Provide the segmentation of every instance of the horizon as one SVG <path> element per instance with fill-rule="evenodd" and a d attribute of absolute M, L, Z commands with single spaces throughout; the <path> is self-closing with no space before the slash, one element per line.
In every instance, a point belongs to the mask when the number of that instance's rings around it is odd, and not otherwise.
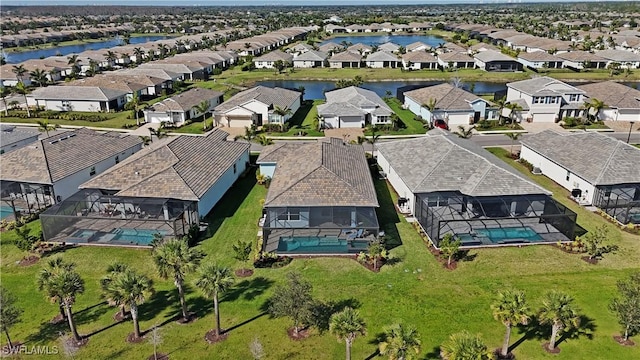
<path fill-rule="evenodd" d="M 128 0 L 4 0 L 1 6 L 75 6 L 157 6 L 182 7 L 215 6 L 335 6 L 343 5 L 348 6 L 367 5 L 378 6 L 385 5 L 389 6 L 396 5 L 441 5 L 470 4 L 474 5 L 507 4 L 563 3 L 606 2 L 634 2 L 631 0 L 584 0 L 580 1 L 570 0 L 482 0 L 478 1 L 470 0 L 397 0 L 392 3 L 382 0 L 312 0 L 308 1 L 302 0 L 236 0 L 232 1 L 208 0 L 200 0 L 177 2 L 173 0 L 139 0 L 135 5 Z"/>

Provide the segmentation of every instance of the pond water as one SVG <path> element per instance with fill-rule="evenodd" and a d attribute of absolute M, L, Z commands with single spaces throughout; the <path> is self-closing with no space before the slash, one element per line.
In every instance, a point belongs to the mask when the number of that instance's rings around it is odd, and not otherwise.
<path fill-rule="evenodd" d="M 116 37 L 104 41 L 62 46 L 50 48 L 17 52 L 2 53 L 8 63 L 19 63 L 27 60 L 60 55 L 60 56 L 64 56 L 75 53 L 79 53 L 88 50 L 97 50 L 115 47 L 115 46 L 124 45 L 123 39 L 120 37 Z M 167 39 L 169 36 L 152 35 L 152 36 L 130 37 L 130 44 L 139 44 L 159 40 Z"/>
<path fill-rule="evenodd" d="M 430 35 L 399 35 L 390 34 L 386 35 L 346 36 L 335 37 L 324 41 L 320 44 L 322 45 L 331 42 L 340 44 L 341 42 L 346 41 L 353 44 L 362 43 L 370 46 L 384 44 L 382 43 L 390 42 L 405 47 L 410 44 L 419 41 L 424 43 L 433 47 L 437 47 L 439 44 L 445 42 L 442 38 Z"/>
<path fill-rule="evenodd" d="M 304 99 L 324 99 L 324 92 L 336 89 L 335 82 L 329 81 L 289 80 L 272 80 L 270 81 L 260 81 L 255 84 L 270 87 L 277 87 L 293 89 L 297 89 L 301 86 L 305 88 Z M 360 87 L 373 91 L 383 98 L 389 90 L 393 96 L 397 96 L 398 89 L 402 88 L 402 91 L 410 90 L 421 87 L 440 84 L 443 81 L 384 81 L 380 82 L 366 82 Z M 503 83 L 479 82 L 463 82 L 463 88 L 468 91 L 473 87 L 472 92 L 476 94 L 493 94 L 499 91 L 506 91 L 506 85 Z"/>

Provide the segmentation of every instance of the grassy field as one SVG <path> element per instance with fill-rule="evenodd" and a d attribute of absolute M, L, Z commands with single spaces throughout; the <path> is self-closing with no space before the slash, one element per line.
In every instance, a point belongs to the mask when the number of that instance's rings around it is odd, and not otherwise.
<path fill-rule="evenodd" d="M 80 333 L 91 336 L 88 345 L 77 354 L 78 359 L 142 359 L 153 353 L 149 343 L 129 344 L 123 340 L 132 330 L 131 322 L 113 323 L 115 309 L 108 307 L 100 297 L 98 282 L 108 264 L 115 260 L 125 262 L 154 279 L 157 292 L 140 308 L 143 332 L 157 323 L 165 340 L 158 350 L 170 354 L 171 359 L 250 359 L 249 343 L 256 337 L 263 344 L 267 359 L 336 359 L 344 356 L 344 344 L 337 342 L 334 336 L 314 330 L 311 337 L 302 341 L 289 341 L 285 331 L 291 324 L 287 319 L 270 319 L 262 310 L 275 285 L 282 282 L 287 271 L 298 271 L 313 284 L 315 298 L 326 300 L 341 301 L 356 304 L 367 323 L 368 333 L 354 342 L 353 359 L 371 358 L 376 352 L 375 338 L 387 325 L 400 321 L 418 326 L 422 342 L 421 359 L 437 359 L 438 347 L 450 334 L 464 329 L 480 334 L 491 348 L 501 345 L 504 327 L 492 318 L 489 306 L 497 290 L 516 287 L 526 292 L 532 309 L 539 308 L 541 296 L 550 288 L 565 291 L 574 295 L 584 317 L 581 329 L 562 339 L 560 355 L 549 355 L 540 348 L 549 330 L 543 328 L 515 329 L 512 337 L 516 355 L 522 359 L 630 359 L 640 357 L 640 347 L 621 347 L 611 337 L 619 331 L 615 317 L 606 308 L 615 293 L 615 281 L 640 268 L 640 237 L 620 232 L 611 225 L 611 241 L 622 247 L 618 253 L 608 255 L 597 265 L 587 264 L 576 255 L 567 254 L 549 246 L 533 246 L 475 250 L 469 254 L 472 260 L 460 263 L 455 271 L 446 270 L 434 259 L 413 227 L 394 212 L 395 196 L 384 181 L 375 180 L 380 206 L 378 213 L 382 229 L 399 244 L 390 252 L 397 261 L 377 274 L 370 272 L 353 260 L 336 258 L 297 259 L 285 269 L 257 269 L 252 277 L 238 280 L 235 287 L 223 297 L 221 304 L 222 326 L 230 330 L 228 340 L 211 346 L 203 340 L 204 333 L 213 327 L 212 303 L 191 286 L 186 290 L 189 308 L 197 312 L 198 320 L 188 325 L 179 325 L 173 321 L 179 312 L 177 293 L 172 283 L 157 278 L 148 250 L 88 247 L 72 248 L 58 255 L 75 263 L 86 284 L 86 292 L 79 296 L 74 307 Z M 232 188 L 207 218 L 209 228 L 205 239 L 198 245 L 207 255 L 206 260 L 237 268 L 242 266 L 232 258 L 232 245 L 237 239 L 254 240 L 258 230 L 257 223 L 266 189 L 255 185 L 255 174 L 249 174 Z M 35 277 L 44 261 L 26 268 L 15 265 L 23 255 L 13 245 L 14 232 L 3 232 L 1 238 L 2 284 L 14 293 L 25 310 L 23 321 L 11 330 L 12 338 L 30 345 L 43 344 L 56 345 L 59 332 L 67 330 L 64 325 L 52 326 L 48 321 L 57 314 L 57 306 L 49 303 L 35 288 Z M 579 207 L 567 199 L 567 192 L 546 178 L 527 174 L 535 181 L 553 191 L 557 199 L 578 213 L 579 224 L 589 230 L 606 223 L 602 218 Z M 493 150 L 504 159 L 505 150 Z M 507 160 L 525 173 L 523 166 Z M 34 222 L 30 226 L 37 232 L 39 224 Z M 187 283 L 192 285 L 193 277 L 188 276 Z"/>
<path fill-rule="evenodd" d="M 306 133 L 309 136 L 317 136 L 321 137 L 325 134 L 313 127 L 313 123 L 314 119 L 317 115 L 317 106 L 325 102 L 322 100 L 309 100 L 303 102 L 299 108 L 289 121 L 290 129 L 284 133 L 272 133 L 268 135 L 276 137 L 279 136 L 295 136 L 299 135 L 301 131 Z"/>
<path fill-rule="evenodd" d="M 106 117 L 108 120 L 100 121 L 68 120 L 64 119 L 48 119 L 49 124 L 84 126 L 90 127 L 111 128 L 121 129 L 126 124 L 130 124 L 135 125 L 135 119 L 131 117 L 131 111 L 120 111 L 122 112 L 108 113 L 81 113 L 84 114 L 97 114 Z M 3 112 L 0 118 L 0 122 L 35 124 L 39 120 L 46 120 L 35 115 L 30 118 L 23 118 L 15 116 L 5 116 Z M 141 122 L 144 122 L 144 118 L 141 117 Z M 22 113 L 26 113 L 23 110 Z"/>

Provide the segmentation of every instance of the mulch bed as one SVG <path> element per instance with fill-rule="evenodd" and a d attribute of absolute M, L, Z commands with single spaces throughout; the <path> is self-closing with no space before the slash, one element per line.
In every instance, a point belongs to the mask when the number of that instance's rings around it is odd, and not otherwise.
<path fill-rule="evenodd" d="M 515 355 L 511 352 L 509 352 L 506 356 L 502 356 L 501 353 L 502 349 L 500 348 L 498 348 L 493 351 L 494 359 L 501 360 L 512 360 L 516 359 Z"/>
<path fill-rule="evenodd" d="M 630 339 L 624 340 L 624 337 L 619 335 L 614 335 L 613 337 L 620 345 L 627 346 L 635 346 L 635 342 Z"/>
<path fill-rule="evenodd" d="M 228 334 L 223 332 L 222 331 L 220 335 L 216 335 L 214 329 L 212 329 L 205 334 L 205 340 L 210 344 L 212 344 L 224 341 L 228 336 Z"/>
<path fill-rule="evenodd" d="M 169 360 L 169 355 L 167 354 L 161 353 L 157 353 L 157 357 L 153 354 L 148 357 L 147 360 Z"/>
<path fill-rule="evenodd" d="M 558 244 L 554 244 L 550 246 L 552 246 L 566 253 L 571 254 L 580 254 L 585 252 L 583 251 L 575 251 L 569 250 L 561 246 L 556 245 Z"/>
<path fill-rule="evenodd" d="M 561 352 L 560 348 L 556 346 L 554 349 L 551 349 L 547 346 L 549 346 L 549 342 L 546 342 L 542 344 L 542 348 L 547 352 L 553 354 L 557 354 Z"/>
<path fill-rule="evenodd" d="M 129 343 L 140 343 L 144 340 L 144 336 L 136 337 L 134 332 L 131 333 L 130 332 L 126 338 L 126 342 Z"/>
<path fill-rule="evenodd" d="M 113 317 L 113 320 L 117 322 L 121 322 L 129 318 L 129 312 L 125 312 L 123 317 L 121 310 L 120 312 L 119 310 Z"/>
<path fill-rule="evenodd" d="M 51 319 L 49 323 L 54 325 L 59 324 L 66 321 L 62 314 L 58 314 L 52 320 Z"/>
<path fill-rule="evenodd" d="M 289 328 L 287 331 L 288 335 L 291 340 L 295 340 L 297 341 L 305 339 L 309 337 L 311 332 L 307 329 L 301 329 L 299 330 L 297 335 L 294 334 L 294 328 Z"/>
<path fill-rule="evenodd" d="M 596 265 L 598 263 L 598 259 L 593 258 L 589 258 L 589 256 L 582 256 L 581 259 L 586 262 L 590 264 Z"/>
<path fill-rule="evenodd" d="M 361 263 L 363 262 L 357 262 L 359 263 L 370 271 L 378 273 L 381 269 L 383 265 L 387 262 L 387 259 L 383 258 L 377 261 L 377 266 L 374 270 L 374 266 L 373 262 L 367 262 Z M 357 256 L 353 258 L 357 261 Z"/>
<path fill-rule="evenodd" d="M 188 319 L 185 320 L 184 318 L 180 317 L 180 319 L 176 320 L 176 323 L 183 325 L 189 324 L 197 320 L 198 319 L 195 312 L 189 312 L 188 315 Z"/>
<path fill-rule="evenodd" d="M 248 269 L 245 268 L 241 269 L 235 270 L 235 275 L 240 278 L 243 278 L 252 276 L 254 273 L 255 272 L 251 269 Z"/>
<path fill-rule="evenodd" d="M 24 258 L 19 261 L 19 266 L 23 266 L 24 267 L 32 265 L 38 262 L 40 259 L 39 257 L 34 255 L 30 255 L 30 256 Z"/>

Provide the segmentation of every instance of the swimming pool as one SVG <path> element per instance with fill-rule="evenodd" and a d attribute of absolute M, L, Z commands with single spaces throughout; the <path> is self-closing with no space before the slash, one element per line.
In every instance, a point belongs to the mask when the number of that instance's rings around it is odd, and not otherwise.
<path fill-rule="evenodd" d="M 528 242 L 535 242 L 544 240 L 536 231 L 529 227 L 506 227 L 504 228 L 493 228 L 475 229 L 473 233 L 469 234 L 456 234 L 455 236 L 461 240 L 462 246 L 469 246 L 497 244 L 519 243 Z"/>
<path fill-rule="evenodd" d="M 354 240 L 340 239 L 335 236 L 322 236 L 320 237 L 281 237 L 278 244 L 277 253 L 304 254 L 340 254 L 355 253 L 366 250 L 370 243 L 365 240 Z"/>
<path fill-rule="evenodd" d="M 10 216 L 14 214 L 13 209 L 9 206 L 0 206 L 0 219 L 3 219 Z M 20 210 L 18 209 L 17 209 L 15 210 Z"/>
<path fill-rule="evenodd" d="M 111 242 L 116 242 L 133 244 L 140 245 L 149 245 L 153 240 L 155 234 L 166 235 L 166 231 L 147 229 L 133 229 L 121 228 L 111 232 L 116 235 L 112 238 L 111 237 Z"/>

